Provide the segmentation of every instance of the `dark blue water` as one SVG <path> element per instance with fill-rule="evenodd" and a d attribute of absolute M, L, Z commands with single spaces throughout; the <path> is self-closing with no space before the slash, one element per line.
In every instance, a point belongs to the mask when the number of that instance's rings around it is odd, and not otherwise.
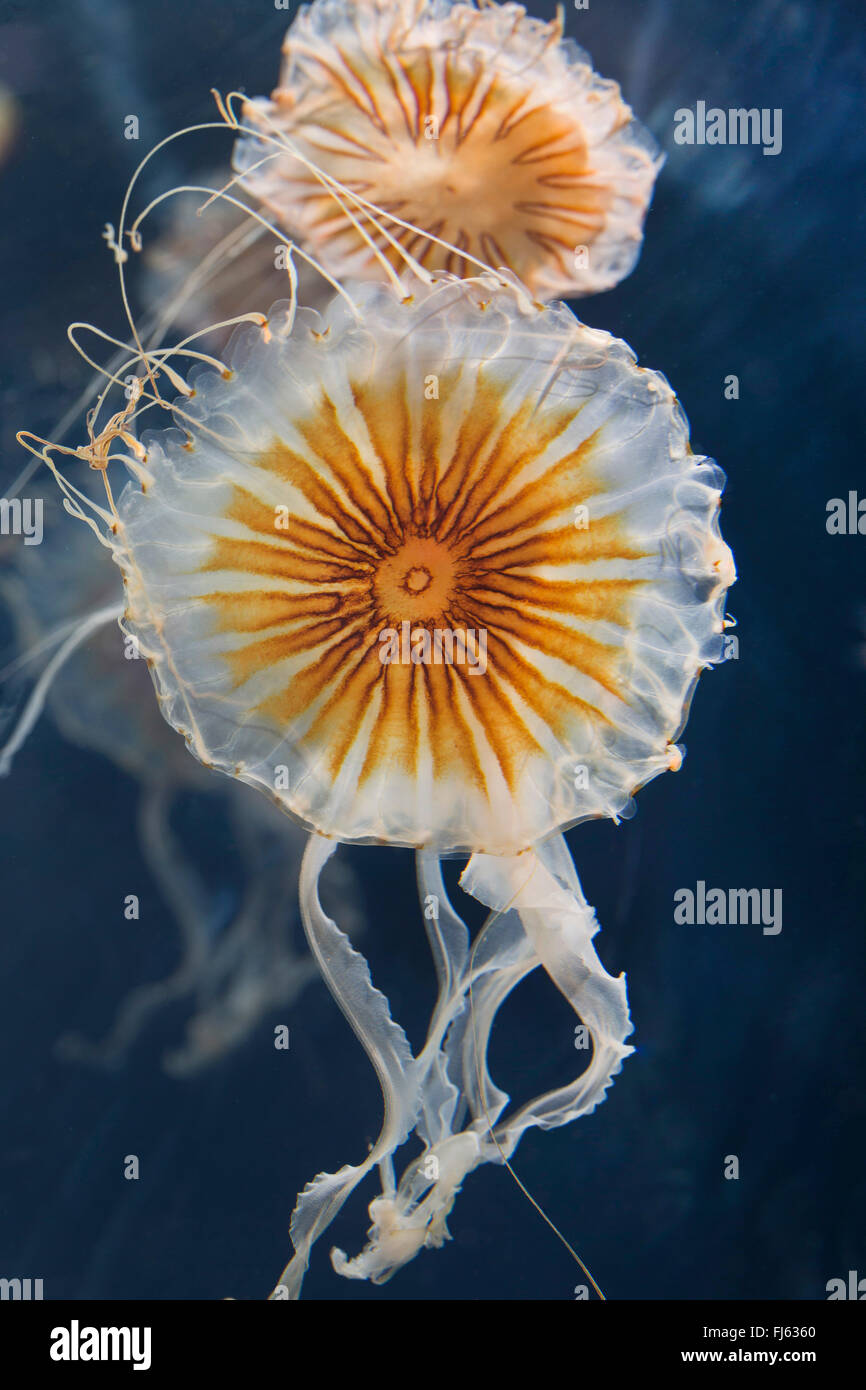
<path fill-rule="evenodd" d="M 633 821 L 577 826 L 568 842 L 603 929 L 598 948 L 609 971 L 627 971 L 637 1050 L 596 1113 L 559 1132 L 527 1134 L 514 1161 L 522 1180 L 575 1246 L 610 1298 L 824 1298 L 827 1280 L 866 1266 L 864 1011 L 866 537 L 827 534 L 826 502 L 866 486 L 862 368 L 866 27 L 860 6 L 827 0 L 594 0 L 585 13 L 566 8 L 567 24 L 668 150 L 636 272 L 616 290 L 578 305 L 581 317 L 620 336 L 673 383 L 691 421 L 693 447 L 718 459 L 728 475 L 722 525 L 740 571 L 728 608 L 738 618 L 739 656 L 702 680 L 690 713 L 684 769 L 643 789 Z M 43 1278 L 46 1298 L 264 1297 L 290 1253 L 286 1227 L 297 1190 L 318 1171 L 360 1159 L 378 1132 L 381 1102 L 366 1059 L 320 984 L 267 1013 L 241 1044 L 189 1079 L 166 1076 L 160 1060 L 182 1035 L 190 1006 L 181 999 L 152 1015 L 122 1066 L 110 1073 L 57 1058 L 56 1039 L 72 1030 L 102 1036 L 128 990 L 171 971 L 179 946 L 169 906 L 142 853 L 136 820 L 141 781 L 95 751 L 74 745 L 43 717 L 1 788 L 2 900 L 0 940 L 0 1276 Z M 73 0 L 61 7 L 0 3 L 0 80 L 16 97 L 20 130 L 0 176 L 2 479 L 8 484 L 25 461 L 13 442 L 18 427 L 48 430 L 85 379 L 64 339 L 66 323 L 81 317 L 121 331 L 115 283 L 101 234 L 142 151 L 176 127 L 212 116 L 209 87 L 270 91 L 287 14 L 265 5 L 214 0 Z M 449 1246 L 420 1256 L 383 1289 L 339 1280 L 326 1257 L 330 1244 L 358 1250 L 372 1192 L 358 1191 L 316 1252 L 304 1294 L 321 1299 L 569 1299 L 580 1274 L 506 1172 L 489 1167 L 471 1175 L 453 1213 Z M 373 975 L 416 1042 L 434 993 L 408 853 L 362 847 L 349 852 Z M 519 1101 L 569 1078 L 573 1017 L 543 979 L 532 978 L 502 1010 L 491 1052 L 492 1073 Z M 783 109 L 783 152 L 674 146 L 674 111 L 696 103 Z M 239 890 L 231 825 L 194 790 L 177 809 L 218 931 Z M 783 890 L 784 927 L 676 925 L 672 895 L 696 884 Z M 225 154 L 225 141 L 204 137 L 165 161 L 160 187 Z M 141 144 L 122 139 L 123 116 L 140 115 Z M 274 1051 L 273 1027 L 291 1025 L 290 1052 Z M 141 921 L 123 920 L 127 894 L 140 895 Z M 140 1180 L 123 1179 L 128 1154 L 140 1156 Z M 724 399 L 728 375 L 739 376 L 739 400 Z M 727 1155 L 739 1158 L 739 1179 L 724 1179 Z"/>

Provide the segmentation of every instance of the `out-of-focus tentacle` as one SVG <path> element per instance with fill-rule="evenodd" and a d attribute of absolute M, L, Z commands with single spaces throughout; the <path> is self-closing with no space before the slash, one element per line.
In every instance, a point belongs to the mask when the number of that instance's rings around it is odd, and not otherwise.
<path fill-rule="evenodd" d="M 112 604 L 84 617 L 49 660 L 36 683 L 10 736 L 0 750 L 0 776 L 6 776 L 11 769 L 13 759 L 26 740 L 43 710 L 52 682 L 60 669 L 78 647 L 90 637 L 95 630 L 122 616 L 123 604 Z"/>
<path fill-rule="evenodd" d="M 136 987 L 125 998 L 108 1033 L 101 1040 L 94 1042 L 75 1033 L 63 1035 L 57 1042 L 57 1053 L 64 1060 L 108 1067 L 119 1066 L 151 1017 L 171 1003 L 184 997 L 193 987 L 203 967 L 208 948 L 207 922 L 208 910 L 205 886 L 193 868 L 171 828 L 172 790 L 168 784 L 158 781 L 144 788 L 139 804 L 138 827 L 140 844 L 146 861 L 180 928 L 182 947 L 179 962 L 168 976 Z"/>

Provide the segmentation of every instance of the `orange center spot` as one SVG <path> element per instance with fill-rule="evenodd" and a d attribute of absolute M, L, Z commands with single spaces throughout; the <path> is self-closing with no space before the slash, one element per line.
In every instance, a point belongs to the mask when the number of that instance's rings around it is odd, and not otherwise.
<path fill-rule="evenodd" d="M 427 623 L 448 611 L 454 596 L 456 574 L 454 559 L 449 547 L 442 542 L 428 537 L 414 536 L 405 541 L 397 553 L 384 559 L 379 566 L 374 582 L 378 607 L 391 626 L 406 620 Z"/>
<path fill-rule="evenodd" d="M 421 568 L 416 568 L 409 571 L 406 577 L 406 587 L 413 593 L 419 593 L 426 589 L 431 582 L 432 578 L 428 570 Z"/>

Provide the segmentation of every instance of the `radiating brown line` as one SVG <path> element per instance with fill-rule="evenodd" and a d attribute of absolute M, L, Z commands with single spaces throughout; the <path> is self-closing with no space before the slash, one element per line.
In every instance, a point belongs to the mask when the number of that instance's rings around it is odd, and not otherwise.
<path fill-rule="evenodd" d="M 490 652 L 488 648 L 488 668 L 483 676 L 472 676 L 465 667 L 455 666 L 448 668 L 453 677 L 461 687 L 483 730 L 490 749 L 510 790 L 516 792 L 518 775 L 531 753 L 543 753 L 542 749 L 505 690 L 504 685 L 490 661 Z"/>
<path fill-rule="evenodd" d="M 555 204 L 550 202 L 540 201 L 531 202 L 523 201 L 514 205 L 516 210 L 527 216 L 536 217 L 569 223 L 576 219 L 580 220 L 579 211 L 573 204 Z"/>
<path fill-rule="evenodd" d="M 378 556 L 380 548 L 369 542 L 361 544 L 344 539 L 328 531 L 318 523 L 307 521 L 294 514 L 289 515 L 289 531 L 276 527 L 275 508 L 239 485 L 235 485 L 232 500 L 226 512 L 227 519 L 233 520 L 265 539 L 268 544 L 283 549 L 288 548 L 301 559 L 304 550 L 313 552 L 311 558 L 320 559 L 323 553 L 330 559 L 343 562 L 357 569 L 369 567 L 370 562 Z"/>
<path fill-rule="evenodd" d="M 323 389 L 318 406 L 312 417 L 298 423 L 297 428 L 310 449 L 337 480 L 352 503 L 377 530 L 381 539 L 393 545 L 398 537 L 398 520 L 383 499 L 353 440 L 342 428 L 337 407 Z"/>
<path fill-rule="evenodd" d="M 337 52 L 346 70 L 350 73 L 369 100 L 372 112 L 371 123 L 379 128 L 384 134 L 388 134 L 388 126 L 377 102 L 374 89 L 352 65 L 344 50 L 337 48 Z"/>
<path fill-rule="evenodd" d="M 217 537 L 212 555 L 199 567 L 202 573 L 232 570 L 247 574 L 259 574 L 267 577 L 318 583 L 323 582 L 340 583 L 357 577 L 357 570 L 329 560 L 313 559 L 299 556 L 287 545 Z"/>
<path fill-rule="evenodd" d="M 577 170 L 574 176 L 580 176 L 589 172 L 590 167 L 587 163 L 587 156 L 588 152 L 585 145 L 581 144 L 555 150 L 551 150 L 544 154 L 538 153 L 531 147 L 524 149 L 512 157 L 512 164 L 518 166 L 543 164 L 552 161 L 560 161 L 565 164 L 577 164 Z M 564 132 L 557 138 L 565 138 Z"/>
<path fill-rule="evenodd" d="M 489 114 L 489 107 L 495 95 L 495 83 L 488 82 L 487 88 L 482 97 L 480 103 L 470 121 L 463 131 L 463 141 L 467 140 L 473 130 L 483 116 Z"/>
<path fill-rule="evenodd" d="M 350 389 L 356 406 L 364 417 L 373 446 L 383 466 L 386 480 L 386 491 L 393 513 L 404 528 L 409 523 L 412 513 L 412 499 L 404 468 L 405 455 L 404 451 L 409 425 L 406 401 L 406 388 L 405 372 L 395 376 L 392 392 L 388 400 L 377 384 L 368 385 L 357 380 L 350 382 Z"/>
<path fill-rule="evenodd" d="M 261 590 L 253 591 L 215 590 L 199 596 L 200 601 L 208 603 L 218 610 L 217 630 L 238 633 L 251 633 L 297 621 L 303 618 L 334 618 L 343 611 L 342 596 L 334 590 L 302 596 L 289 594 L 283 591 Z"/>
<path fill-rule="evenodd" d="M 432 96 L 434 77 L 432 54 L 425 48 L 415 63 L 405 64 L 399 55 L 395 55 L 395 60 L 400 67 L 412 91 L 416 105 L 417 117 L 416 139 L 421 140 L 424 117 L 432 113 Z M 417 78 L 415 68 L 420 63 L 423 68 L 420 82 Z"/>
<path fill-rule="evenodd" d="M 381 694 L 380 705 L 358 779 L 358 785 L 363 786 L 379 767 L 391 760 L 403 769 L 418 774 L 418 740 L 417 705 L 413 699 L 414 673 L 418 668 L 394 666 L 380 667 L 381 675 L 379 687 Z"/>
<path fill-rule="evenodd" d="M 333 777 L 337 776 L 359 732 L 359 724 L 375 691 L 382 681 L 384 668 L 379 661 L 376 650 L 377 642 L 371 638 L 370 643 L 356 653 L 354 664 L 345 669 L 342 678 L 318 712 L 307 733 L 305 741 L 312 748 L 319 743 L 326 748 L 326 762 Z M 298 713 L 309 707 L 310 700 L 304 701 L 305 689 L 298 691 L 301 703 L 297 704 L 294 682 L 292 689 L 284 693 L 283 703 L 274 702 L 274 709 L 283 711 L 291 693 L 292 699 L 291 707 Z M 388 667 L 388 671 L 404 670 L 399 667 Z"/>
<path fill-rule="evenodd" d="M 351 515 L 333 487 L 324 481 L 307 460 L 293 451 L 282 441 L 275 441 L 256 458 L 256 465 L 296 487 L 316 511 L 329 517 L 343 534 L 356 543 L 377 545 L 381 538 L 362 512 L 360 518 Z"/>
<path fill-rule="evenodd" d="M 359 81 L 359 85 L 364 89 L 365 94 L 371 97 L 372 110 L 364 105 L 350 85 L 335 67 L 318 54 L 312 54 L 312 58 L 329 76 L 337 87 L 342 91 L 351 104 L 369 120 L 371 124 L 383 134 L 387 134 L 387 128 L 364 81 Z M 339 50 L 335 50 L 349 72 L 353 72 L 352 68 L 346 61 L 344 54 Z"/>
<path fill-rule="evenodd" d="M 573 242 L 564 240 L 549 233 L 543 233 L 533 229 L 527 229 L 523 232 L 526 238 L 546 250 L 556 254 L 563 251 L 573 254 L 574 250 Z"/>
<path fill-rule="evenodd" d="M 295 515 L 290 515 L 290 533 L 292 546 L 299 552 L 303 551 L 314 554 L 324 554 L 335 560 L 342 560 L 356 567 L 367 565 L 378 557 L 380 551 L 371 544 L 360 546 L 333 534 L 320 524 Z"/>
<path fill-rule="evenodd" d="M 385 162 L 381 150 L 367 144 L 362 140 L 346 131 L 342 126 L 328 124 L 324 121 L 317 122 L 322 129 L 335 136 L 339 142 L 339 156 L 349 158 L 356 157 L 355 151 L 347 150 L 343 147 L 347 144 L 356 147 L 357 157 L 368 158 L 373 162 Z M 305 130 L 305 137 L 310 145 L 324 150 L 325 148 L 309 130 Z M 312 176 L 302 165 L 299 171 L 299 176 L 309 180 Z M 331 145 L 327 151 L 333 154 L 335 148 Z"/>
<path fill-rule="evenodd" d="M 598 579 L 586 584 L 541 580 L 501 574 L 497 578 L 495 587 L 482 584 L 468 587 L 467 592 L 473 597 L 477 597 L 476 589 L 502 593 L 521 605 L 531 604 L 546 612 L 567 614 L 585 619 L 615 622 L 624 627 L 627 610 L 625 605 L 632 592 L 647 582 L 640 579 Z"/>
<path fill-rule="evenodd" d="M 418 128 L 412 122 L 409 112 L 403 102 L 399 87 L 399 83 L 392 70 L 388 57 L 381 46 L 377 44 L 377 52 L 382 67 L 392 91 L 395 101 L 401 112 L 407 133 L 412 140 L 418 140 Z M 398 66 L 402 67 L 394 54 Z"/>
<path fill-rule="evenodd" d="M 459 775 L 461 780 L 467 777 L 481 791 L 485 791 L 485 781 L 473 732 L 459 708 L 449 672 L 455 668 L 431 666 L 424 668 L 424 680 L 429 694 L 431 726 L 441 732 L 441 737 L 433 737 L 431 750 L 435 777 L 443 779 L 450 773 Z"/>
<path fill-rule="evenodd" d="M 534 614 L 529 618 L 514 609 L 507 611 L 493 607 L 482 625 L 488 631 L 488 668 L 494 668 L 498 641 L 514 637 L 543 655 L 554 658 L 591 679 L 617 699 L 624 700 L 623 689 L 615 673 L 622 657 L 621 648 L 546 617 L 540 618 Z M 482 602 L 478 607 L 482 615 L 485 606 Z"/>
<path fill-rule="evenodd" d="M 519 95 L 514 105 L 504 114 L 494 135 L 494 141 L 497 142 L 509 139 L 513 131 L 531 112 L 524 112 L 520 115 L 521 108 L 525 107 L 532 93 L 527 89 Z"/>
<path fill-rule="evenodd" d="M 530 432 L 535 402 L 527 401 L 505 424 L 495 442 L 482 477 L 468 491 L 463 509 L 457 518 L 462 535 L 472 538 L 477 545 L 503 529 L 513 530 L 512 518 L 516 516 L 522 522 L 540 521 L 558 513 L 569 501 L 583 502 L 596 488 L 588 472 L 581 478 L 565 483 L 566 470 L 583 468 L 594 447 L 598 431 L 576 448 L 557 460 L 537 478 L 528 480 L 514 496 L 497 501 L 497 495 L 511 476 L 518 474 L 543 454 L 572 424 L 580 412 L 580 406 L 568 406 L 549 411 L 547 420 L 535 423 L 534 431 Z M 552 499 L 537 507 L 536 513 L 527 513 L 528 500 L 535 496 Z"/>
<path fill-rule="evenodd" d="M 332 668 L 338 670 L 345 665 L 347 653 L 359 644 L 365 630 L 364 617 L 357 618 L 354 624 L 348 622 L 345 615 L 341 613 L 338 617 L 316 623 L 308 623 L 296 630 L 273 635 L 226 652 L 224 657 L 234 675 L 237 686 L 243 685 L 250 677 L 287 659 L 314 650 L 334 637 L 340 639 L 316 660 L 315 664 L 296 674 L 291 682 L 293 691 L 306 681 L 320 691 L 327 683 L 328 673 Z"/>
<path fill-rule="evenodd" d="M 559 683 L 541 676 L 537 669 L 512 647 L 507 637 L 498 637 L 496 655 L 497 669 L 521 694 L 526 704 L 537 712 L 563 746 L 567 746 L 569 729 L 573 724 L 576 713 L 579 709 L 589 722 L 611 726 L 611 720 L 601 710 Z M 488 665 L 490 662 L 490 650 L 488 646 Z"/>
<path fill-rule="evenodd" d="M 483 232 L 480 237 L 480 242 L 482 254 L 481 258 L 485 260 L 495 268 L 501 267 L 511 269 L 512 265 L 507 254 L 493 234 L 488 232 Z"/>
<path fill-rule="evenodd" d="M 355 674 L 365 666 L 367 655 L 375 640 L 369 630 L 369 615 L 366 611 L 351 623 L 341 620 L 336 625 L 323 623 L 303 629 L 296 635 L 298 644 L 287 651 L 281 644 L 282 638 L 274 638 L 274 651 L 285 656 L 313 650 L 316 645 L 331 642 L 314 662 L 293 674 L 291 681 L 268 697 L 262 707 L 278 714 L 283 723 L 292 722 L 311 707 L 315 699 L 324 695 L 330 686 L 334 686 L 325 706 L 315 717 L 322 720 L 327 709 L 344 696 Z M 324 634 L 316 644 L 312 640 L 320 632 Z M 243 651 L 230 655 L 242 658 Z"/>
<path fill-rule="evenodd" d="M 508 548 L 475 561 L 475 570 L 478 575 L 509 574 L 521 569 L 527 570 L 539 565 L 553 565 L 588 564 L 599 559 L 636 560 L 642 557 L 637 553 L 624 554 L 621 542 L 615 531 L 609 533 L 606 539 L 599 540 L 597 536 L 593 536 L 591 553 L 581 552 L 576 545 L 576 539 L 589 533 L 576 531 L 573 526 L 564 526 L 543 535 L 528 536 L 523 542 L 515 542 Z"/>
<path fill-rule="evenodd" d="M 472 478 L 472 462 L 481 454 L 490 435 L 501 431 L 501 410 L 504 386 L 492 378 L 483 368 L 478 368 L 473 399 L 464 414 L 447 468 L 442 476 L 438 490 L 441 511 L 436 528 L 436 536 L 446 539 L 458 525 L 463 506 L 467 478 Z"/>

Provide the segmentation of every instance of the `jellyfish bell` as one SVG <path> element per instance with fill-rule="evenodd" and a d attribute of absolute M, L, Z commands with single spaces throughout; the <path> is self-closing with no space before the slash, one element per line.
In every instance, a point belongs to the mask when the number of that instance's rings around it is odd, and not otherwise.
<path fill-rule="evenodd" d="M 721 656 L 724 594 L 733 577 L 729 551 L 718 535 L 719 470 L 689 451 L 687 424 L 665 379 L 637 367 L 627 346 L 578 322 L 566 307 L 532 310 L 513 288 L 482 276 L 471 283 L 445 279 L 401 302 L 384 286 L 353 289 L 354 309 L 338 296 L 324 317 L 283 306 L 235 339 L 229 379 L 209 370 L 197 375 L 194 398 L 178 404 L 180 431 L 144 437 L 148 486 L 129 485 L 118 501 L 115 553 L 127 581 L 127 628 L 149 658 L 166 714 L 200 759 L 262 788 L 318 833 L 342 840 L 372 840 L 440 851 L 514 853 L 587 816 L 620 814 L 636 787 L 680 760 L 675 744 L 698 671 Z"/>
<path fill-rule="evenodd" d="M 417 1252 L 447 1239 L 446 1218 L 468 1172 L 483 1162 L 506 1162 L 526 1127 L 564 1124 L 596 1107 L 631 1047 L 624 979 L 608 976 L 591 944 L 598 925 L 583 895 L 561 831 L 587 816 L 624 814 L 636 787 L 682 760 L 677 742 L 699 672 L 722 657 L 725 595 L 735 568 L 717 527 L 722 473 L 689 449 L 687 422 L 665 378 L 639 367 L 625 343 L 580 324 L 565 306 L 537 306 L 521 286 L 490 273 L 465 282 L 441 273 L 408 296 L 374 285 L 347 285 L 322 315 L 284 303 L 237 333 L 223 366 L 195 370 L 174 409 L 175 429 L 144 434 L 129 462 L 134 477 L 101 516 L 126 587 L 125 627 L 148 659 L 164 714 L 201 761 L 261 789 L 312 830 L 300 877 L 301 910 L 310 946 L 327 983 L 374 1064 L 386 1101 L 382 1133 L 363 1163 L 318 1176 L 299 1197 L 291 1226 L 294 1253 L 274 1296 L 298 1297 L 312 1246 L 358 1183 L 378 1166 L 383 1192 L 372 1201 L 369 1243 L 354 1259 L 331 1252 L 339 1274 L 382 1282 Z M 419 883 L 440 988 L 424 1047 L 416 1057 L 357 951 L 319 905 L 318 879 L 339 840 L 411 845 L 418 851 Z M 541 964 L 594 1040 L 591 1062 L 574 1081 L 510 1113 L 483 1060 L 496 1013 L 512 988 Z M 471 854 L 460 884 L 492 911 L 473 947 L 441 883 L 440 853 Z M 396 1182 L 392 1156 L 414 1130 L 425 1151 Z"/>
<path fill-rule="evenodd" d="M 597 76 L 586 53 L 564 37 L 561 13 L 549 23 L 528 17 L 522 5 L 438 0 L 320 0 L 302 8 L 284 38 L 282 75 L 271 100 L 248 101 L 243 109 L 247 130 L 235 148 L 235 165 L 244 188 L 340 277 L 380 279 L 381 273 L 358 227 L 306 167 L 280 154 L 279 141 L 285 141 L 333 178 L 407 224 L 396 229 L 397 237 L 427 268 L 473 274 L 472 257 L 512 271 L 540 298 L 588 294 L 612 287 L 632 271 L 640 251 L 643 224 L 662 159 L 652 136 L 637 122 L 615 83 Z M 385 252 L 399 268 L 396 251 L 383 242 Z"/>

